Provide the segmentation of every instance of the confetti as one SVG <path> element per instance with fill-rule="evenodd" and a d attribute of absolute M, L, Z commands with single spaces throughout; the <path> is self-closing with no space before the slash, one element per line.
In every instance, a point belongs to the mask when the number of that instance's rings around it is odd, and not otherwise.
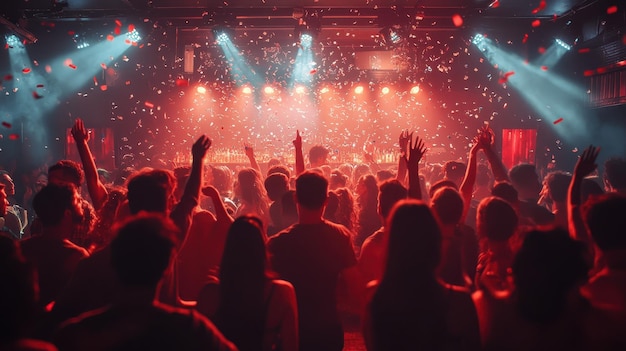
<path fill-rule="evenodd" d="M 6 76 L 5 74 L 4 80 L 5 80 L 9 81 L 13 79 L 13 75 L 9 74 L 7 74 Z"/>
<path fill-rule="evenodd" d="M 45 86 L 42 84 L 37 84 L 36 87 L 38 88 L 42 88 Z"/>
<path fill-rule="evenodd" d="M 500 2 L 499 0 L 495 0 L 488 6 L 491 8 L 498 8 L 500 6 Z"/>
<path fill-rule="evenodd" d="M 151 109 L 154 108 L 154 104 L 148 101 L 147 101 L 143 104 L 147 107 Z"/>
<path fill-rule="evenodd" d="M 522 40 L 522 44 L 523 43 L 525 44 L 528 40 L 529 36 L 528 34 L 524 34 L 524 36 Z"/>
<path fill-rule="evenodd" d="M 2 126 L 6 127 L 4 128 L 9 128 L 9 129 L 13 126 L 9 123 L 4 121 L 2 122 Z"/>
<path fill-rule="evenodd" d="M 317 73 L 317 69 L 313 69 L 308 73 L 313 74 Z"/>
<path fill-rule="evenodd" d="M 39 99 L 43 98 L 43 96 L 39 94 L 35 91 L 33 91 L 32 96 L 33 94 L 33 98 L 38 99 Z"/>
<path fill-rule="evenodd" d="M 458 14 L 454 14 L 452 18 L 453 23 L 456 27 L 460 27 L 462 26 L 464 21 L 463 20 L 462 16 Z"/>
<path fill-rule="evenodd" d="M 128 32 L 132 32 L 136 29 L 135 28 L 134 24 L 130 24 L 128 27 Z"/>
<path fill-rule="evenodd" d="M 541 65 L 541 70 L 546 71 L 548 70 L 548 66 L 544 66 L 546 65 L 542 66 Z"/>
<path fill-rule="evenodd" d="M 532 14 L 536 14 L 545 9 L 546 5 L 546 1 L 544 0 L 542 0 L 537 8 L 536 8 L 532 10 Z"/>
<path fill-rule="evenodd" d="M 122 26 L 122 22 L 118 19 L 116 19 L 115 22 L 116 26 L 120 27 Z"/>
<path fill-rule="evenodd" d="M 532 27 L 536 27 L 535 28 L 540 26 L 541 25 L 541 21 L 538 19 L 536 20 L 535 20 L 531 23 Z"/>
<path fill-rule="evenodd" d="M 176 85 L 179 87 L 184 87 L 189 86 L 189 81 L 186 79 L 177 79 L 176 81 Z"/>
<path fill-rule="evenodd" d="M 114 30 L 114 32 L 116 35 L 120 35 L 121 33 L 121 27 L 116 27 Z"/>
<path fill-rule="evenodd" d="M 68 31 L 68 35 L 73 36 L 76 34 L 74 31 Z"/>
<path fill-rule="evenodd" d="M 499 84 L 504 84 L 508 81 L 509 77 L 513 76 L 515 73 L 514 71 L 511 71 L 507 72 L 503 75 L 502 76 L 499 80 Z"/>
<path fill-rule="evenodd" d="M 562 118 L 563 117 L 559 118 L 552 123 L 555 125 L 561 123 L 564 119 Z"/>
<path fill-rule="evenodd" d="M 71 64 L 68 65 L 68 67 L 74 69 L 74 70 L 77 69 L 77 66 L 71 63 Z"/>
<path fill-rule="evenodd" d="M 547 50 L 543 47 L 539 47 L 538 50 L 538 51 L 540 54 L 544 54 L 546 51 Z"/>
<path fill-rule="evenodd" d="M 611 6 L 607 8 L 607 14 L 614 14 L 618 12 L 618 7 L 616 6 Z"/>
<path fill-rule="evenodd" d="M 108 89 L 107 85 L 101 85 L 100 88 L 101 91 L 106 91 Z"/>
<path fill-rule="evenodd" d="M 46 65 L 45 67 L 45 71 L 48 73 L 51 73 L 52 71 L 52 69 L 50 65 Z"/>
<path fill-rule="evenodd" d="M 17 140 L 19 139 L 19 135 L 17 134 L 10 134 L 9 137 L 10 140 Z"/>
<path fill-rule="evenodd" d="M 113 35 L 109 34 L 108 36 L 107 34 L 107 40 L 109 41 L 113 41 L 115 37 Z"/>
<path fill-rule="evenodd" d="M 25 74 L 27 74 L 31 72 L 31 69 L 29 68 L 25 68 L 21 71 Z"/>

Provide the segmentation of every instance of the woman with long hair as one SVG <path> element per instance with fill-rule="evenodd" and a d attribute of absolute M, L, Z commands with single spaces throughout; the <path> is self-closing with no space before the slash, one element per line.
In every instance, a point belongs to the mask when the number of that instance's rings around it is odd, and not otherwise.
<path fill-rule="evenodd" d="M 252 168 L 245 168 L 240 170 L 237 176 L 237 182 L 235 188 L 235 193 L 236 197 L 239 202 L 239 206 L 235 215 L 237 217 L 244 215 L 255 215 L 260 217 L 266 226 L 270 221 L 269 212 L 269 199 L 259 172 Z"/>
<path fill-rule="evenodd" d="M 203 288 L 198 298 L 197 309 L 215 322 L 222 333 L 238 347 L 240 351 L 269 351 L 273 350 L 292 351 L 298 349 L 298 331 L 297 308 L 294 287 L 286 281 L 272 279 L 268 271 L 268 263 L 266 249 L 266 237 L 259 218 L 251 216 L 243 216 L 236 219 L 229 230 L 220 267 L 219 282 L 210 283 Z"/>
<path fill-rule="evenodd" d="M 356 190 L 358 211 L 355 245 L 359 249 L 366 238 L 380 228 L 382 223 L 377 211 L 378 199 L 378 193 L 379 191 L 376 178 L 371 173 L 360 177 L 356 186 Z"/>
<path fill-rule="evenodd" d="M 387 261 L 382 279 L 374 284 L 375 291 L 367 309 L 364 334 L 368 351 L 396 350 L 480 350 L 480 342 L 477 315 L 469 292 L 461 288 L 448 285 L 437 279 L 437 269 L 441 255 L 442 236 L 439 224 L 428 205 L 421 201 L 413 200 L 402 200 L 392 210 L 385 228 L 388 232 L 388 242 Z"/>

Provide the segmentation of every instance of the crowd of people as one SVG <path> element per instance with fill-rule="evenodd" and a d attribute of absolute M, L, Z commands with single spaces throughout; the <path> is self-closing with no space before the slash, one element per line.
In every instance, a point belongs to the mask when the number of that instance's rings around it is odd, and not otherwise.
<path fill-rule="evenodd" d="M 237 171 L 204 162 L 212 140 L 202 134 L 191 147 L 192 165 L 172 169 L 146 168 L 98 169 L 88 145 L 90 135 L 79 118 L 71 130 L 82 163 L 62 159 L 37 176 L 18 199 L 10 170 L 0 171 L 0 350 L 140 350 L 343 351 L 346 315 L 359 321 L 367 350 L 626 350 L 626 159 L 610 158 L 599 170 L 596 162 L 600 149 L 591 145 L 582 152 L 573 170 L 552 171 L 541 178 L 534 164 L 518 164 L 507 171 L 497 153 L 493 131 L 487 126 L 477 132 L 465 162 L 451 161 L 441 165 L 424 165 L 421 161 L 429 148 L 423 139 L 405 130 L 398 138 L 398 166 L 385 170 L 365 154 L 366 164 L 329 165 L 327 148 L 314 144 L 305 157 L 300 133 L 293 139 L 295 166 L 273 160 L 260 166 L 250 145 L 244 148 L 250 163 Z"/>

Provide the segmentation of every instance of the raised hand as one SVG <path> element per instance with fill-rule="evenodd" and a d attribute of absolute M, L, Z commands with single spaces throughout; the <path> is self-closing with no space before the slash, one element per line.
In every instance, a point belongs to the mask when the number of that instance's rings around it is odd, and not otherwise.
<path fill-rule="evenodd" d="M 417 167 L 418 164 L 428 149 L 425 146 L 424 140 L 417 136 L 412 144 L 413 145 L 409 145 L 409 154 L 408 158 L 405 154 L 404 158 L 409 168 L 413 167 Z M 413 139 L 413 133 L 409 133 L 410 139 Z"/>
<path fill-rule="evenodd" d="M 192 148 L 192 155 L 194 160 L 200 160 L 204 158 L 211 145 L 211 139 L 210 139 L 205 135 L 201 135 L 193 145 Z"/>
<path fill-rule="evenodd" d="M 408 145 L 410 140 L 411 140 L 411 136 L 409 135 L 408 130 L 403 130 L 400 135 L 398 141 L 400 147 L 401 155 L 406 155 Z"/>
<path fill-rule="evenodd" d="M 302 147 L 302 138 L 299 132 L 299 130 L 297 130 L 297 133 L 296 138 L 292 141 L 295 148 L 297 149 L 301 149 Z"/>
<path fill-rule="evenodd" d="M 73 126 L 71 130 L 71 133 L 76 143 L 88 142 L 89 140 L 89 133 L 85 127 L 83 122 L 82 119 L 78 118 L 75 121 Z"/>
<path fill-rule="evenodd" d="M 203 194 L 206 196 L 211 198 L 212 199 L 219 199 L 221 198 L 219 193 L 217 189 L 213 186 L 209 185 L 210 186 L 206 186 L 201 189 Z"/>
<path fill-rule="evenodd" d="M 254 150 L 252 146 L 246 143 L 244 145 L 245 153 L 248 158 L 253 158 L 255 157 L 254 152 Z"/>
<path fill-rule="evenodd" d="M 596 160 L 601 148 L 591 145 L 586 148 L 580 156 L 574 168 L 574 176 L 580 179 L 590 175 L 597 167 Z"/>
<path fill-rule="evenodd" d="M 490 129 L 489 125 L 484 125 L 480 130 L 477 136 L 477 142 L 480 148 L 485 150 L 491 148 L 495 142 L 495 134 L 491 128 Z"/>

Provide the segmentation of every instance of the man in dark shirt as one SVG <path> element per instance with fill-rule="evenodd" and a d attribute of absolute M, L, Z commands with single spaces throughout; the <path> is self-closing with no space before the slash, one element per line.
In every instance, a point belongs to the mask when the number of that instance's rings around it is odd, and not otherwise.
<path fill-rule="evenodd" d="M 272 267 L 282 278 L 292 283 L 295 287 L 298 305 L 300 344 L 300 351 L 316 350 L 338 351 L 343 349 L 343 330 L 337 310 L 337 286 L 339 278 L 344 278 L 352 294 L 352 301 L 356 304 L 363 300 L 360 291 L 362 287 L 356 268 L 356 259 L 351 243 L 351 233 L 346 227 L 324 220 L 323 215 L 327 200 L 328 181 L 321 175 L 313 172 L 305 172 L 296 179 L 296 200 L 299 218 L 298 222 L 270 239 L 268 245 Z"/>

